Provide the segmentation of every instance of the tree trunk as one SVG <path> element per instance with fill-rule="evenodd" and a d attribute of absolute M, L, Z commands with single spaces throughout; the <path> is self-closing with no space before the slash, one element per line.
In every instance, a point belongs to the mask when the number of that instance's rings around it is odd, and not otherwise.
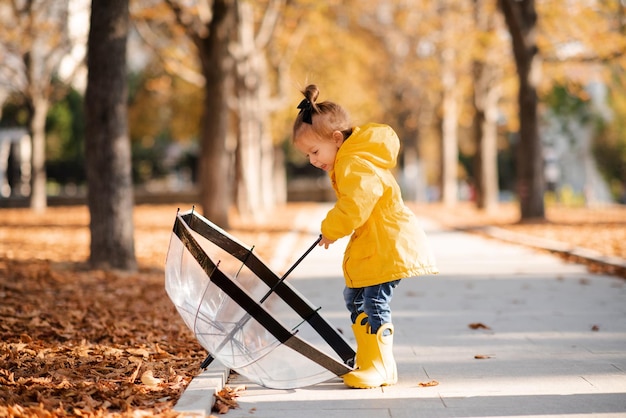
<path fill-rule="evenodd" d="M 476 169 L 476 182 L 475 186 L 476 198 L 476 204 L 478 208 L 489 212 L 493 211 L 497 206 L 498 202 L 498 181 L 497 158 L 497 132 L 495 122 L 489 118 L 488 114 L 489 110 L 476 109 L 474 121 L 477 142 Z"/>
<path fill-rule="evenodd" d="M 395 89 L 391 96 L 393 100 L 392 104 L 389 108 L 396 109 L 390 116 L 392 123 L 401 141 L 401 146 L 402 150 L 401 157 L 402 168 L 401 177 L 401 184 L 403 197 L 406 201 L 423 202 L 427 201 L 425 181 L 421 168 L 421 164 L 419 156 L 419 123 L 414 119 L 421 111 L 421 104 L 416 108 L 416 100 L 405 98 L 405 90 Z M 409 101 L 412 107 L 406 106 Z"/>
<path fill-rule="evenodd" d="M 10 62 L 9 57 L 14 54 L 21 56 L 25 73 L 24 86 L 19 76 L 21 69 L 16 72 L 11 71 L 11 64 L 8 64 L 6 75 L 13 73 L 16 77 L 8 84 L 21 90 L 27 100 L 29 109 L 29 128 L 32 141 L 31 167 L 32 171 L 30 190 L 30 207 L 33 211 L 42 212 L 47 208 L 47 196 L 46 187 L 47 179 L 45 166 L 46 154 L 46 140 L 45 127 L 50 97 L 52 79 L 58 71 L 61 60 L 71 49 L 71 42 L 68 35 L 68 0 L 59 0 L 54 2 L 31 1 L 22 3 L 20 7 L 7 8 L 4 18 L 13 19 L 16 25 L 11 25 L 13 33 L 4 48 L 9 55 L 3 57 L 4 61 Z"/>
<path fill-rule="evenodd" d="M 206 81 L 205 88 L 205 101 L 202 121 L 198 167 L 200 190 L 200 200 L 204 216 L 222 228 L 229 228 L 228 210 L 232 201 L 230 193 L 232 173 L 228 170 L 231 166 L 232 152 L 227 149 L 227 141 L 229 118 L 229 114 L 227 102 L 227 89 L 232 61 L 229 56 L 228 45 L 233 26 L 233 7 L 230 1 L 222 0 L 215 0 L 213 4 L 212 17 L 208 30 L 208 35 L 204 37 L 200 36 L 193 37 L 200 55 L 202 72 Z"/>
<path fill-rule="evenodd" d="M 270 89 L 268 83 L 267 65 L 264 48 L 256 43 L 254 28 L 254 16 L 251 3 L 247 2 L 237 1 L 237 11 L 238 41 L 235 53 L 236 67 L 236 77 L 235 88 L 237 100 L 238 134 L 236 184 L 237 208 L 241 215 L 260 221 L 266 213 L 274 207 L 276 202 L 272 177 L 274 173 L 273 155 L 274 151 L 272 138 L 269 132 L 269 113 Z"/>
<path fill-rule="evenodd" d="M 88 202 L 91 219 L 90 223 L 91 243 L 90 263 L 94 268 L 136 270 L 134 246 L 133 201 L 133 188 L 131 166 L 131 150 L 128 132 L 127 103 L 126 49 L 129 24 L 129 0 L 92 0 L 91 23 L 88 41 L 88 81 L 86 93 L 86 170 L 88 185 Z"/>
<path fill-rule="evenodd" d="M 540 219 L 545 219 L 544 200 L 543 159 L 538 126 L 538 110 L 537 87 L 539 82 L 541 62 L 536 42 L 537 22 L 534 0 L 522 0 L 516 1 L 500 0 L 499 4 L 510 32 L 519 81 L 518 106 L 519 106 L 520 132 L 516 158 L 517 172 L 517 187 L 520 204 L 521 220 Z"/>
<path fill-rule="evenodd" d="M 456 79 L 454 65 L 454 51 L 450 48 L 443 51 L 442 76 L 443 91 L 442 142 L 442 199 L 445 206 L 454 206 L 458 201 L 458 136 L 457 132 L 458 122 L 458 102 L 456 88 Z"/>
<path fill-rule="evenodd" d="M 31 98 L 32 102 L 32 114 L 30 123 L 30 127 L 32 138 L 32 176 L 31 174 L 32 183 L 30 199 L 30 208 L 36 212 L 42 212 L 46 210 L 47 204 L 47 194 L 46 187 L 47 179 L 45 165 L 45 152 L 46 145 L 45 126 L 47 113 L 49 106 L 49 102 L 48 98 L 42 95 L 36 94 Z"/>
<path fill-rule="evenodd" d="M 474 104 L 475 108 L 474 125 L 477 148 L 475 160 L 475 181 L 476 203 L 477 207 L 488 212 L 494 211 L 498 204 L 497 134 L 498 103 L 500 99 L 500 85 L 501 71 L 497 64 L 496 56 L 499 52 L 496 45 L 487 39 L 495 39 L 495 20 L 492 11 L 487 9 L 486 0 L 475 0 L 474 16 L 477 32 L 482 35 L 483 40 L 481 44 L 483 55 L 480 59 L 476 59 L 473 64 Z"/>
<path fill-rule="evenodd" d="M 287 183 L 286 164 L 284 152 L 281 146 L 278 144 L 273 146 L 273 163 L 272 176 L 274 200 L 274 205 L 284 205 L 287 201 Z"/>
<path fill-rule="evenodd" d="M 498 181 L 497 158 L 497 129 L 496 122 L 490 114 L 498 110 L 493 103 L 486 103 L 492 109 L 476 109 L 474 124 L 477 142 L 476 169 L 476 182 L 475 186 L 477 207 L 488 212 L 492 211 L 498 206 Z"/>

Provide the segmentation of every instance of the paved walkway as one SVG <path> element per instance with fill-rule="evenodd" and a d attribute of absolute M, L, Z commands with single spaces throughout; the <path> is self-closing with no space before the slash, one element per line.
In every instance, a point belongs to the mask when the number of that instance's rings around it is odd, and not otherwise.
<path fill-rule="evenodd" d="M 366 390 L 348 389 L 339 378 L 315 386 L 293 390 L 270 390 L 251 383 L 239 376 L 225 383 L 230 386 L 245 384 L 247 388 L 237 400 L 240 408 L 230 410 L 226 417 L 282 418 L 345 417 L 372 418 L 533 416 L 538 417 L 626 417 L 626 280 L 614 277 L 590 274 L 583 265 L 565 263 L 560 258 L 523 247 L 460 232 L 445 231 L 424 220 L 441 271 L 440 275 L 404 280 L 396 291 L 392 304 L 395 329 L 394 353 L 398 364 L 399 382 L 395 386 Z M 341 259 L 346 240 L 341 240 L 326 250 L 317 247 L 290 276 L 289 281 L 313 304 L 322 307 L 321 314 L 330 322 L 347 332 L 347 339 L 354 344 L 349 321 L 342 300 Z M 206 414 L 213 393 L 223 382 L 226 371 L 217 364 L 194 380 L 177 405 L 177 411 Z M 281 274 L 317 238 L 316 228 L 328 208 L 320 206 L 320 214 L 307 214 L 300 221 L 311 231 L 309 240 L 286 234 L 279 256 L 269 264 Z M 435 380 L 437 386 L 423 387 L 419 384 Z M 471 329 L 469 324 L 481 324 L 489 328 Z"/>

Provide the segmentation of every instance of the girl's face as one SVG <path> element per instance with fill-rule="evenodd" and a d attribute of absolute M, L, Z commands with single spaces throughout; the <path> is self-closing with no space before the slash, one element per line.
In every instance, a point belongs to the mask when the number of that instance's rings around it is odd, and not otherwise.
<path fill-rule="evenodd" d="M 338 131 L 333 132 L 331 138 L 323 138 L 317 135 L 312 130 L 305 130 L 297 139 L 294 144 L 295 147 L 306 155 L 312 165 L 327 172 L 333 170 L 336 155 L 338 150 L 343 142 L 343 135 Z"/>

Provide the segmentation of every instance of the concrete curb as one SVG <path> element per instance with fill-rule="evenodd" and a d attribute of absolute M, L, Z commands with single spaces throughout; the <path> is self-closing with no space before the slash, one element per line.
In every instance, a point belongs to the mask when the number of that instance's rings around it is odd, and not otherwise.
<path fill-rule="evenodd" d="M 485 227 L 469 228 L 458 228 L 457 230 L 463 232 L 480 232 L 492 238 L 529 247 L 535 248 L 573 257 L 580 260 L 593 262 L 610 267 L 617 272 L 626 272 L 626 259 L 615 256 L 607 256 L 592 250 L 570 245 L 564 242 L 537 237 L 510 231 L 501 228 L 490 226 Z"/>
<path fill-rule="evenodd" d="M 230 370 L 215 359 L 210 366 L 200 374 L 194 377 L 176 404 L 173 410 L 187 417 L 203 417 L 211 415 L 211 411 L 215 401 L 215 394 L 219 392 L 225 385 L 229 376 Z"/>

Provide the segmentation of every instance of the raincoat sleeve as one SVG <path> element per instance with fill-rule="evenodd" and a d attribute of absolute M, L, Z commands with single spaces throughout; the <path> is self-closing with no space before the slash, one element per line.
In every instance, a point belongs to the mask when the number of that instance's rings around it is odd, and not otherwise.
<path fill-rule="evenodd" d="M 335 166 L 335 176 L 337 196 L 337 202 L 322 222 L 321 229 L 322 234 L 329 239 L 336 240 L 350 234 L 356 229 L 364 224 L 371 214 L 374 207 L 382 195 L 384 190 L 382 181 L 371 164 L 359 158 L 351 158 L 337 162 Z"/>

